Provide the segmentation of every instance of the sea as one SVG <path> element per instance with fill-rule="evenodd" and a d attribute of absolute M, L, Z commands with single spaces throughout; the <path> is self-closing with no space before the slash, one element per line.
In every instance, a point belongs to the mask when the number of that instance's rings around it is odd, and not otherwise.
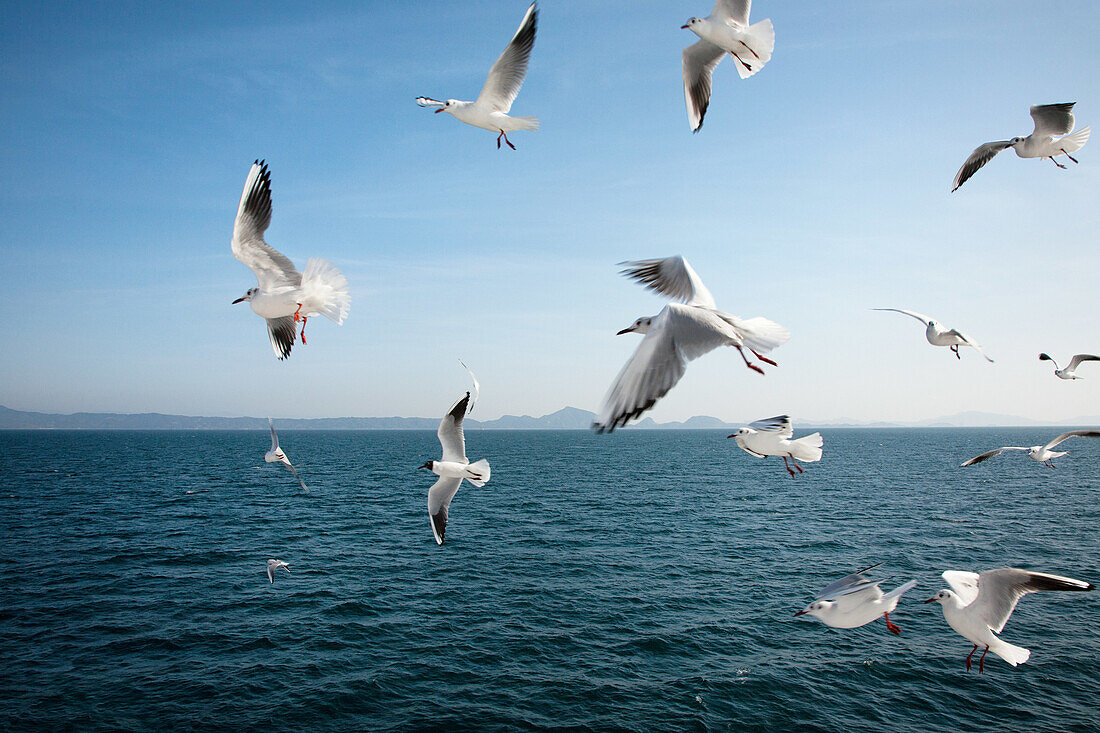
<path fill-rule="evenodd" d="M 1015 668 L 989 654 L 983 675 L 963 665 L 971 644 L 948 628 L 938 605 L 920 603 L 944 587 L 940 572 L 1017 566 L 1100 583 L 1100 440 L 1072 439 L 1052 469 L 1013 453 L 967 469 L 960 462 L 995 446 L 1046 443 L 1059 429 L 824 429 L 824 458 L 791 479 L 778 458 L 754 459 L 717 431 L 467 431 L 468 456 L 490 460 L 493 479 L 482 489 L 464 483 L 452 504 L 445 545 L 434 544 L 426 510 L 426 491 L 436 477 L 416 467 L 440 454 L 432 431 L 282 432 L 281 443 L 310 489 L 304 493 L 286 468 L 262 462 L 270 441 L 266 432 L 8 431 L 0 438 L 0 730 L 514 731 L 752 731 L 1100 730 L 1100 593 L 1038 593 L 1023 598 L 1002 636 L 1033 651 L 1030 662 Z M 875 562 L 887 588 L 914 578 L 918 583 L 891 616 L 903 633 L 890 635 L 882 622 L 842 631 L 796 613 L 827 583 Z M 265 574 L 269 557 L 289 563 L 270 584 Z"/>

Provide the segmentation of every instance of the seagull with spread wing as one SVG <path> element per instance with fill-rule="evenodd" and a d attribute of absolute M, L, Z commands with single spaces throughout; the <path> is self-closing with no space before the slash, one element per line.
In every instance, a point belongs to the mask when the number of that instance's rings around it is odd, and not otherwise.
<path fill-rule="evenodd" d="M 1050 158 L 1059 168 L 1066 169 L 1064 165 L 1055 160 L 1055 156 L 1064 155 L 1074 163 L 1078 162 L 1071 154 L 1083 147 L 1091 135 L 1089 126 L 1072 133 L 1075 122 L 1072 110 L 1074 102 L 1032 106 L 1029 111 L 1034 121 L 1034 131 L 1026 137 L 1015 137 L 1010 140 L 988 142 L 976 148 L 958 171 L 953 182 L 952 193 L 956 190 L 976 172 L 1000 152 L 1012 147 L 1019 158 Z"/>
<path fill-rule="evenodd" d="M 929 317 L 914 311 L 892 308 L 876 308 L 872 310 L 897 312 L 907 315 L 920 321 L 926 326 L 926 338 L 929 343 L 935 346 L 948 346 L 960 361 L 959 346 L 968 346 L 974 348 L 989 362 L 995 361 L 986 355 L 979 344 L 967 335 L 956 329 L 949 329 Z"/>
<path fill-rule="evenodd" d="M 277 434 L 274 428 L 271 418 L 269 418 L 269 425 L 271 440 L 271 448 L 265 455 L 265 462 L 270 463 L 279 462 L 286 466 L 300 483 L 301 487 L 304 491 L 308 491 L 306 486 L 287 456 L 280 446 Z"/>
<path fill-rule="evenodd" d="M 890 620 L 889 613 L 894 611 L 902 595 L 917 585 L 916 580 L 911 580 L 884 594 L 879 586 L 889 578 L 873 579 L 863 574 L 882 565 L 878 563 L 832 583 L 822 590 L 806 608 L 793 614 L 797 616 L 811 615 L 832 628 L 858 628 L 883 617 L 888 631 L 899 636 L 902 630 Z"/>
<path fill-rule="evenodd" d="M 443 545 L 450 503 L 464 479 L 478 487 L 483 486 L 491 477 L 490 464 L 484 459 L 470 463 L 466 456 L 464 436 L 462 424 L 471 400 L 469 391 L 447 411 L 436 432 L 442 447 L 442 460 L 436 461 L 430 460 L 418 468 L 430 470 L 440 477 L 429 490 L 427 504 L 433 535 L 438 545 Z"/>
<path fill-rule="evenodd" d="M 816 462 L 822 458 L 823 437 L 818 432 L 793 440 L 793 428 L 789 416 L 782 415 L 756 421 L 728 436 L 734 439 L 738 447 L 757 458 L 763 458 L 770 455 L 782 457 L 787 471 L 793 479 L 796 473 L 788 463 L 788 457 L 799 473 L 805 472 L 797 461 Z"/>
<path fill-rule="evenodd" d="M 418 97 L 416 103 L 422 107 L 435 107 L 435 113 L 446 112 L 464 123 L 487 130 L 498 132 L 497 147 L 501 148 L 501 138 L 513 151 L 516 147 L 508 140 L 507 132 L 519 130 L 539 130 L 539 122 L 536 116 L 512 117 L 508 114 L 525 78 L 537 31 L 538 11 L 535 3 L 531 3 L 518 29 L 509 44 L 491 68 L 485 83 L 477 99 L 472 102 L 449 99 L 444 102 L 427 97 Z"/>
<path fill-rule="evenodd" d="M 234 256 L 255 272 L 259 286 L 251 288 L 232 304 L 248 301 L 253 311 L 266 320 L 271 344 L 276 357 L 281 360 L 289 356 L 297 335 L 296 323 L 302 322 L 301 339 L 305 345 L 304 330 L 308 317 L 320 314 L 340 325 L 349 312 L 350 300 L 347 280 L 335 266 L 321 258 L 309 258 L 304 273 L 299 273 L 291 261 L 264 241 L 263 236 L 270 222 L 272 206 L 269 169 L 264 161 L 256 161 L 252 166 L 244 188 L 235 223 L 231 246 Z"/>
<path fill-rule="evenodd" d="M 1046 353 L 1039 353 L 1039 360 L 1044 361 L 1050 361 L 1055 365 L 1055 370 L 1054 374 L 1061 379 L 1066 380 L 1082 379 L 1076 374 L 1076 370 L 1082 362 L 1091 361 L 1100 361 L 1100 356 L 1088 354 L 1077 354 L 1072 357 L 1070 361 L 1064 369 L 1059 367 L 1058 363 Z"/>
<path fill-rule="evenodd" d="M 1040 591 L 1094 591 L 1094 585 L 1067 577 L 1012 568 L 1002 568 L 979 573 L 950 570 L 941 573 L 952 590 L 944 589 L 924 603 L 937 602 L 941 605 L 945 619 L 954 630 L 972 643 L 974 647 L 966 658 L 966 670 L 971 670 L 971 658 L 980 646 L 984 648 L 979 664 L 979 673 L 984 673 L 984 657 L 990 650 L 1014 667 L 1025 662 L 1030 658 L 1030 650 L 1007 643 L 995 635 L 1003 631 L 1020 598 L 1029 593 Z"/>
<path fill-rule="evenodd" d="M 774 28 L 769 18 L 749 26 L 751 0 L 716 0 L 712 13 L 705 18 L 691 17 L 681 28 L 690 30 L 701 39 L 682 51 L 682 75 L 689 122 L 692 132 L 699 132 L 711 97 L 711 80 L 713 71 L 726 54 L 730 55 L 740 78 L 745 79 L 759 71 L 771 58 L 775 41 Z"/>
<path fill-rule="evenodd" d="M 1100 430 L 1078 430 L 1061 434 L 1046 444 L 1027 447 L 1007 446 L 986 452 L 968 460 L 960 465 L 964 467 L 974 465 L 985 461 L 1006 451 L 1026 451 L 1029 457 L 1038 462 L 1042 463 L 1048 467 L 1054 468 L 1053 459 L 1067 455 L 1068 451 L 1058 452 L 1051 450 L 1064 441 L 1072 437 L 1079 437 L 1100 438 Z"/>
<path fill-rule="evenodd" d="M 691 266 L 681 255 L 666 258 L 624 262 L 622 274 L 643 283 L 647 288 L 677 301 L 668 304 L 655 316 L 638 318 L 630 327 L 619 331 L 618 335 L 634 332 L 645 334 L 642 342 L 617 377 L 593 426 L 600 433 L 612 431 L 647 411 L 677 383 L 684 374 L 688 362 L 720 346 L 733 346 L 739 351 L 747 367 L 761 374 L 763 369 L 749 361 L 743 350 L 747 349 L 761 361 L 775 366 L 776 362 L 762 355 L 784 343 L 791 337 L 786 328 L 763 317 L 743 319 L 718 310 L 714 298 Z"/>
<path fill-rule="evenodd" d="M 266 572 L 269 579 L 269 583 L 273 585 L 275 571 L 280 568 L 284 569 L 289 573 L 290 571 L 287 563 L 283 561 L 275 559 L 269 559 L 267 562 Z"/>

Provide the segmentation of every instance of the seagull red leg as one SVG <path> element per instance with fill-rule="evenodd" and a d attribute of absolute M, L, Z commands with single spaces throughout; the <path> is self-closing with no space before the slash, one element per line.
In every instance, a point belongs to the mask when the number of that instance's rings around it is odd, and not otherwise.
<path fill-rule="evenodd" d="M 511 143 L 507 137 L 506 133 L 503 131 L 500 133 L 503 135 L 504 141 L 512 150 L 516 150 L 515 146 Z"/>
<path fill-rule="evenodd" d="M 293 319 L 295 323 L 299 322 L 301 320 L 300 311 L 302 307 L 302 303 L 298 303 L 297 309 L 293 315 Z"/>
<path fill-rule="evenodd" d="M 497 146 L 498 150 L 501 148 L 501 139 L 504 134 L 503 130 L 501 130 L 496 142 L 497 142 Z"/>
<path fill-rule="evenodd" d="M 743 359 L 747 367 L 763 375 L 764 373 L 762 369 L 758 366 L 750 362 L 744 354 L 741 346 L 736 346 Z"/>
<path fill-rule="evenodd" d="M 1050 158 L 1054 164 L 1058 167 L 1062 169 L 1066 169 L 1066 166 L 1060 163 L 1053 158 L 1055 157 L 1050 157 Z"/>
<path fill-rule="evenodd" d="M 971 658 L 978 648 L 976 644 L 975 644 L 971 652 L 966 658 L 966 670 L 970 672 L 972 664 L 971 662 Z"/>
<path fill-rule="evenodd" d="M 1076 164 L 1078 161 L 1063 148 L 1062 147 L 1061 152 L 1066 155 L 1066 157 Z"/>
<path fill-rule="evenodd" d="M 308 317 L 303 316 L 301 319 L 302 323 L 301 336 L 301 340 L 303 345 L 307 345 L 307 343 L 304 331 Z"/>
<path fill-rule="evenodd" d="M 782 455 L 786 469 L 792 478 L 796 477 L 795 476 L 795 472 L 790 467 L 787 461 L 787 457 Z"/>
<path fill-rule="evenodd" d="M 790 456 L 791 461 L 800 474 L 805 472 L 804 471 L 793 456 L 793 454 L 788 453 L 789 458 Z"/>
<path fill-rule="evenodd" d="M 901 635 L 901 629 L 897 625 L 890 621 L 888 612 L 884 613 L 884 618 L 888 631 L 896 635 Z"/>
<path fill-rule="evenodd" d="M 989 649 L 988 645 L 986 645 L 985 649 L 982 654 L 979 661 L 979 673 L 984 673 L 984 659 Z"/>
<path fill-rule="evenodd" d="M 754 355 L 757 359 L 773 366 L 779 366 L 776 362 L 767 357 L 763 356 L 754 350 L 750 348 L 750 350 Z"/>
<path fill-rule="evenodd" d="M 752 53 L 754 57 L 758 59 L 760 58 L 758 54 L 750 47 L 742 41 L 738 41 L 739 43 Z"/>

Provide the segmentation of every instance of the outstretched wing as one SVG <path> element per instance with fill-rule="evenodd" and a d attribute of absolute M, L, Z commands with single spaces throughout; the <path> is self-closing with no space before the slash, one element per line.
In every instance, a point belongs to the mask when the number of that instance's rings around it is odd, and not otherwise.
<path fill-rule="evenodd" d="M 1066 440 L 1072 437 L 1081 437 L 1100 438 L 1100 430 L 1078 430 L 1065 433 L 1058 436 L 1044 446 L 1044 450 L 1049 450 Z"/>
<path fill-rule="evenodd" d="M 1008 446 L 986 452 L 964 462 L 960 467 L 964 467 L 974 465 L 983 462 L 1008 450 L 1017 450 L 1026 451 L 1031 450 L 1027 447 L 1016 447 Z"/>
<path fill-rule="evenodd" d="M 871 310 L 882 311 L 889 311 L 898 312 L 914 318 L 920 321 L 926 326 L 933 319 L 923 314 L 914 311 L 894 308 L 875 308 Z"/>
<path fill-rule="evenodd" d="M 956 190 L 981 168 L 1000 152 L 1011 146 L 1012 141 L 996 141 L 983 144 L 974 150 L 958 171 L 953 181 L 952 192 Z"/>
<path fill-rule="evenodd" d="M 1036 105 L 1030 108 L 1030 114 L 1035 124 L 1033 137 L 1065 135 L 1072 131 L 1075 123 L 1072 109 L 1076 102 Z"/>
<path fill-rule="evenodd" d="M 520 25 L 511 41 L 493 65 L 476 102 L 505 113 L 509 111 L 521 87 L 527 72 L 529 58 L 534 44 L 537 29 L 538 11 L 535 3 L 531 3 Z"/>
<path fill-rule="evenodd" d="M 619 273 L 643 283 L 646 287 L 670 298 L 689 305 L 712 309 L 716 308 L 715 300 L 692 267 L 682 256 L 636 261 L 626 261 L 618 264 L 626 267 Z"/>
<path fill-rule="evenodd" d="M 978 587 L 979 575 L 973 572 L 948 570 L 943 572 L 942 576 L 960 599 L 964 605 L 969 605 L 978 597 L 979 591 Z"/>
<path fill-rule="evenodd" d="M 980 618 L 996 633 L 1002 632 L 1005 625 L 1021 597 L 1029 593 L 1051 590 L 1068 591 L 1084 591 L 1093 590 L 1094 585 L 1070 578 L 1051 574 L 1034 572 L 1013 568 L 1002 568 L 983 572 L 977 578 L 978 595 L 970 606 L 975 614 Z"/>
<path fill-rule="evenodd" d="M 286 316 L 278 318 L 265 319 L 268 327 L 269 339 L 275 355 L 281 360 L 289 356 L 297 335 L 296 325 L 292 316 Z"/>
<path fill-rule="evenodd" d="M 269 425 L 271 440 L 271 451 L 276 451 L 279 447 L 278 438 L 275 430 L 273 426 L 273 421 L 269 416 Z"/>
<path fill-rule="evenodd" d="M 454 403 L 442 419 L 437 432 L 443 450 L 442 461 L 449 462 L 468 463 L 464 448 L 464 436 L 462 424 L 470 398 L 470 392 L 466 392 L 464 396 Z"/>
<path fill-rule="evenodd" d="M 793 428 L 789 416 L 785 415 L 782 415 L 751 422 L 748 427 L 761 432 L 774 433 L 783 438 L 791 438 L 793 435 Z"/>
<path fill-rule="evenodd" d="M 975 340 L 964 333 L 956 329 L 952 329 L 946 333 L 949 335 L 953 335 L 957 337 L 967 345 L 978 351 L 988 362 L 993 363 L 994 360 L 986 355 L 983 349 Z"/>
<path fill-rule="evenodd" d="M 716 0 L 712 15 L 725 21 L 725 23 L 745 27 L 749 25 L 749 18 L 751 6 L 751 0 Z"/>
<path fill-rule="evenodd" d="M 294 476 L 299 482 L 303 491 L 308 492 L 308 489 L 302 479 L 299 475 L 295 468 L 288 459 L 284 461 L 284 465 L 291 471 Z"/>
<path fill-rule="evenodd" d="M 250 170 L 242 195 L 235 223 L 231 247 L 234 256 L 253 271 L 261 287 L 267 289 L 283 286 L 298 287 L 302 277 L 289 259 L 266 243 L 263 238 L 271 217 L 271 205 L 270 174 L 265 161 L 256 161 Z"/>
<path fill-rule="evenodd" d="M 443 545 L 448 515 L 449 506 L 462 481 L 461 478 L 440 477 L 430 489 L 428 495 L 428 510 L 434 538 L 438 545 Z"/>
<path fill-rule="evenodd" d="M 470 376 L 473 383 L 473 394 L 469 404 L 469 406 L 467 414 L 471 413 L 479 396 L 479 382 L 470 368 L 460 359 L 459 362 L 466 370 Z"/>
<path fill-rule="evenodd" d="M 1067 371 L 1074 371 L 1082 362 L 1089 361 L 1100 361 L 1100 356 L 1088 354 L 1077 354 L 1072 357 L 1067 367 Z"/>
<path fill-rule="evenodd" d="M 716 45 L 702 39 L 682 50 L 682 73 L 685 99 L 691 132 L 698 132 L 701 128 L 709 103 L 712 87 L 712 73 L 725 54 L 724 50 Z"/>

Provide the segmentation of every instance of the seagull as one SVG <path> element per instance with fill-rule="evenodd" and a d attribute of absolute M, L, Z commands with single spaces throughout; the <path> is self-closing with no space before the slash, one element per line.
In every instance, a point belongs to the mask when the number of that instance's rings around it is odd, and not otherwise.
<path fill-rule="evenodd" d="M 286 466 L 300 482 L 303 491 L 308 491 L 307 487 L 286 455 L 279 445 L 278 438 L 271 419 L 269 417 L 269 425 L 272 443 L 271 448 L 265 455 L 265 462 L 270 463 L 279 462 Z"/>
<path fill-rule="evenodd" d="M 774 31 L 770 18 L 749 26 L 751 0 L 716 0 L 712 13 L 706 18 L 691 17 L 681 28 L 690 30 L 702 39 L 682 50 L 682 69 L 685 97 L 691 130 L 696 133 L 700 130 L 708 107 L 711 93 L 711 78 L 713 70 L 727 53 L 731 55 L 736 69 L 743 80 L 761 69 L 771 58 L 774 47 Z"/>
<path fill-rule="evenodd" d="M 274 584 L 274 577 L 275 571 L 279 568 L 283 568 L 289 573 L 290 571 L 287 563 L 276 559 L 269 559 L 267 562 L 267 566 L 266 570 L 270 583 Z"/>
<path fill-rule="evenodd" d="M 1000 152 L 1011 147 L 1020 158 L 1050 158 L 1059 168 L 1066 169 L 1064 165 L 1055 160 L 1055 156 L 1063 154 L 1073 162 L 1078 162 L 1071 154 L 1084 146 L 1090 135 L 1089 126 L 1070 134 L 1074 127 L 1073 102 L 1031 106 L 1030 110 L 1035 126 L 1033 133 L 1026 137 L 1015 137 L 1010 140 L 985 143 L 974 150 L 956 174 L 953 184 L 952 193 L 956 190 L 978 170 Z"/>
<path fill-rule="evenodd" d="M 235 257 L 250 268 L 256 275 L 259 285 L 250 289 L 232 304 L 249 301 L 253 311 L 266 320 L 271 344 L 276 357 L 281 360 L 289 356 L 296 337 L 295 323 L 302 322 L 301 341 L 306 344 L 304 330 L 308 317 L 321 314 L 340 325 L 348 314 L 350 303 L 347 280 L 335 266 L 321 258 L 309 258 L 304 273 L 299 273 L 288 258 L 268 245 L 262 237 L 271 219 L 270 175 L 265 161 L 256 161 L 252 166 L 244 188 L 235 223 L 231 247 Z"/>
<path fill-rule="evenodd" d="M 821 591 L 805 609 L 795 612 L 795 616 L 810 615 L 816 617 L 828 626 L 835 628 L 858 628 L 883 616 L 888 630 L 895 635 L 900 635 L 901 629 L 889 619 L 889 613 L 894 611 L 902 595 L 917 585 L 917 580 L 910 580 L 884 595 L 879 585 L 887 579 L 874 580 L 862 574 L 883 564 L 878 563 L 834 582 Z"/>
<path fill-rule="evenodd" d="M 1059 368 L 1057 362 L 1046 353 L 1039 353 L 1039 359 L 1043 361 L 1051 361 L 1055 367 L 1055 375 L 1064 380 L 1081 379 L 1076 374 L 1076 369 L 1082 362 L 1089 361 L 1100 361 L 1100 356 L 1085 354 L 1078 354 L 1073 356 L 1067 366 L 1063 369 Z"/>
<path fill-rule="evenodd" d="M 459 362 L 468 373 L 473 383 L 473 395 L 470 402 L 467 414 L 471 414 L 475 404 L 479 396 L 479 383 L 476 377 L 470 368 L 460 359 Z"/>
<path fill-rule="evenodd" d="M 515 35 L 490 70 L 485 83 L 477 99 L 472 102 L 449 99 L 444 102 L 427 97 L 418 97 L 415 102 L 422 107 L 435 107 L 435 113 L 446 112 L 464 123 L 498 133 L 497 148 L 501 148 L 501 138 L 513 151 L 516 147 L 508 140 L 507 132 L 518 130 L 539 130 L 538 117 L 510 117 L 508 113 L 523 83 L 536 36 L 538 13 L 536 3 L 531 3 Z"/>
<path fill-rule="evenodd" d="M 789 416 L 782 415 L 756 421 L 726 437 L 734 439 L 739 448 L 760 459 L 770 455 L 783 457 L 786 469 L 793 479 L 795 472 L 788 463 L 789 457 L 800 474 L 804 472 L 797 461 L 816 462 L 821 459 L 823 439 L 817 432 L 792 441 L 793 429 Z"/>
<path fill-rule="evenodd" d="M 975 645 L 966 659 L 966 670 L 971 670 L 971 658 L 980 645 L 985 648 L 979 662 L 979 673 L 984 673 L 984 657 L 990 650 L 1013 666 L 1026 662 L 1030 656 L 1029 650 L 1008 643 L 998 638 L 1022 595 L 1039 591 L 1094 591 L 1095 585 L 1067 577 L 1012 568 L 1002 568 L 979 573 L 951 570 L 941 573 L 952 590 L 944 589 L 924 603 L 938 602 L 942 607 L 945 620 L 958 633 Z"/>
<path fill-rule="evenodd" d="M 978 464 L 1009 450 L 1020 451 L 1027 451 L 1030 458 L 1054 469 L 1052 459 L 1067 455 L 1068 452 L 1055 452 L 1050 450 L 1071 437 L 1079 437 L 1100 438 L 1100 430 L 1078 430 L 1061 434 L 1046 444 L 1027 447 L 1007 446 L 986 452 L 968 460 L 960 465 L 963 467 Z"/>
<path fill-rule="evenodd" d="M 747 367 L 761 374 L 763 369 L 749 361 L 742 350 L 747 347 L 760 361 L 776 366 L 776 362 L 762 355 L 786 342 L 791 337 L 787 329 L 765 318 L 758 317 L 745 320 L 718 310 L 714 299 L 689 263 L 681 255 L 668 258 L 621 262 L 626 268 L 620 273 L 643 283 L 648 288 L 679 302 L 670 303 L 655 316 L 640 318 L 616 335 L 637 332 L 646 335 L 632 357 L 622 369 L 608 393 L 601 412 L 593 426 L 599 433 L 610 432 L 647 411 L 677 383 L 684 374 L 688 362 L 720 346 L 732 346 L 738 349 Z"/>
<path fill-rule="evenodd" d="M 955 329 L 948 329 L 938 322 L 920 313 L 908 310 L 889 308 L 874 308 L 878 311 L 892 311 L 902 313 L 918 320 L 926 325 L 926 338 L 930 344 L 937 346 L 949 346 L 951 351 L 961 360 L 961 356 L 959 352 L 959 346 L 969 346 L 977 350 L 991 364 L 994 360 L 987 356 L 980 345 L 967 335 Z"/>
<path fill-rule="evenodd" d="M 490 464 L 484 459 L 471 464 L 466 457 L 462 424 L 470 399 L 468 390 L 449 410 L 442 419 L 437 432 L 443 450 L 441 461 L 429 461 L 417 468 L 430 470 L 440 477 L 428 492 L 428 511 L 433 534 L 438 546 L 443 544 L 450 503 L 464 478 L 477 487 L 482 487 L 490 478 Z"/>

